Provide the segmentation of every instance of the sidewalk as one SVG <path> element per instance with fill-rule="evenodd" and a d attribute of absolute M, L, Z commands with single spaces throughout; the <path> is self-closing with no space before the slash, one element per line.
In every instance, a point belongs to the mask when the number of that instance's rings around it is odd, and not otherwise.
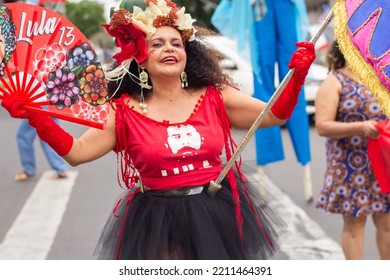
<path fill-rule="evenodd" d="M 306 214 L 304 210 L 297 205 L 264 174 L 264 180 L 265 188 L 277 199 L 267 201 L 271 208 L 275 208 L 283 218 L 287 225 L 286 231 L 280 233 L 281 235 L 281 247 L 279 252 L 275 255 L 273 259 L 278 260 L 283 260 L 287 259 L 292 260 L 341 260 L 345 259 L 341 248 L 339 244 L 326 234 L 322 228 Z"/>

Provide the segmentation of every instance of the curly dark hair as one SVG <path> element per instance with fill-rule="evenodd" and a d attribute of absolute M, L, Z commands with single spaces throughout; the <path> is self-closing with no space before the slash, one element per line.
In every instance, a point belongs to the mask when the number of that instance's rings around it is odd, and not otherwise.
<path fill-rule="evenodd" d="M 228 75 L 223 72 L 219 62 L 221 55 L 214 49 L 205 42 L 204 36 L 212 33 L 204 29 L 199 28 L 197 33 L 196 40 L 185 42 L 185 49 L 187 56 L 187 61 L 185 69 L 188 79 L 188 88 L 196 89 L 212 85 L 221 90 L 226 85 L 232 85 L 233 81 Z M 140 86 L 133 81 L 129 75 L 125 75 L 122 82 L 118 81 L 110 81 L 108 84 L 108 89 L 109 95 L 113 95 L 113 98 L 117 98 L 124 94 L 128 94 L 134 97 L 138 98 L 140 94 Z M 140 71 L 136 61 L 133 61 L 130 65 L 129 71 L 133 74 L 138 77 Z M 144 89 L 145 99 L 151 91 Z M 115 62 L 110 69 L 113 69 L 119 65 Z M 152 84 L 150 80 L 148 84 Z"/>
<path fill-rule="evenodd" d="M 329 47 L 326 57 L 326 64 L 328 67 L 329 72 L 332 71 L 342 68 L 346 65 L 346 61 L 339 47 L 338 41 L 334 40 Z"/>

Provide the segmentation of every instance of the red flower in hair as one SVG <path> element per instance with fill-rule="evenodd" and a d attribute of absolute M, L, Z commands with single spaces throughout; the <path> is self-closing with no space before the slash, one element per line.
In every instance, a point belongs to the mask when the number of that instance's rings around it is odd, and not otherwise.
<path fill-rule="evenodd" d="M 109 35 L 115 38 L 115 45 L 121 48 L 121 51 L 115 54 L 113 57 L 115 59 L 120 63 L 132 57 L 136 59 L 138 63 L 142 63 L 144 61 L 148 58 L 147 53 L 146 34 L 136 26 L 131 23 L 124 23 L 120 24 L 114 28 L 112 24 L 101 24 L 105 28 Z"/>

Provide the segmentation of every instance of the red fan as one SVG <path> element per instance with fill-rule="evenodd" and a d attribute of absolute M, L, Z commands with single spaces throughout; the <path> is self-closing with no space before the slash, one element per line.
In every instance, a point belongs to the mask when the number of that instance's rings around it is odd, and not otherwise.
<path fill-rule="evenodd" d="M 95 52 L 86 37 L 66 18 L 50 10 L 38 6 L 20 3 L 0 5 L 0 99 L 8 95 L 17 94 L 27 99 L 24 109 L 43 112 L 50 116 L 93 127 L 104 129 L 107 121 L 109 108 L 108 103 L 107 84 L 102 67 Z"/>

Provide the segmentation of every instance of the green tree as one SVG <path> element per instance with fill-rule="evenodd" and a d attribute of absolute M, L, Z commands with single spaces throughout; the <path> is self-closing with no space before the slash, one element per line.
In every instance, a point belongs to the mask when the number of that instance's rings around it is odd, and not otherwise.
<path fill-rule="evenodd" d="M 102 30 L 101 23 L 105 23 L 104 12 L 104 6 L 98 2 L 93 0 L 83 0 L 78 2 L 74 2 L 66 1 L 66 16 L 87 38 L 91 37 Z"/>

